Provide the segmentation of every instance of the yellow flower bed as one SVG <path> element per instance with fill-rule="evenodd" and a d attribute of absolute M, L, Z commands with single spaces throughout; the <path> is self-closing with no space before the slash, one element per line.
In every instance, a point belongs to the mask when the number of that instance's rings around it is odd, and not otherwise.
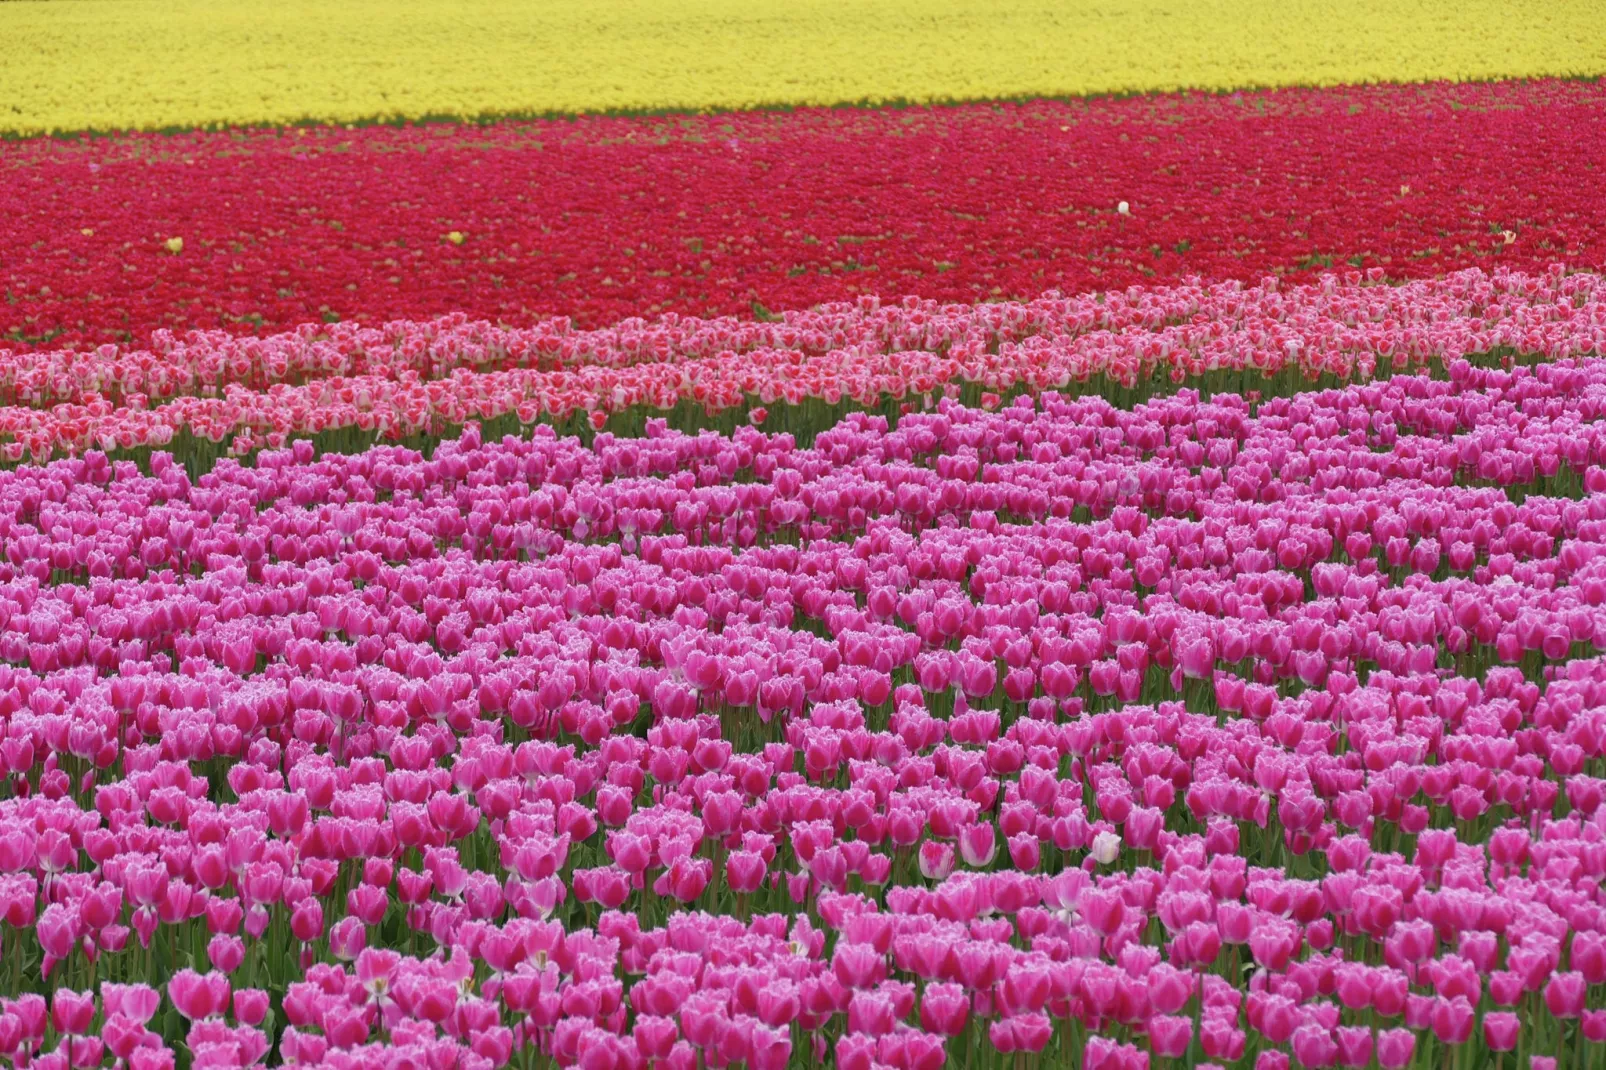
<path fill-rule="evenodd" d="M 0 3 L 0 131 L 13 133 L 371 119 L 974 99 L 1165 90 L 1606 73 L 1606 1 L 1548 0 L 1530 7 L 1505 0 L 586 0 L 260 0 L 77 0 L 71 3 Z"/>

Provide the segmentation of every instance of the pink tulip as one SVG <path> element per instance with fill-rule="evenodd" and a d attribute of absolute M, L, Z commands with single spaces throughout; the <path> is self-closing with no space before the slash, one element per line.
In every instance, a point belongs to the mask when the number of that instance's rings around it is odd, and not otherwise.
<path fill-rule="evenodd" d="M 228 1004 L 230 993 L 229 983 L 222 973 L 213 972 L 202 975 L 186 968 L 175 973 L 168 983 L 168 995 L 174 1006 L 185 1018 L 196 1021 L 223 1013 Z"/>
<path fill-rule="evenodd" d="M 1187 1051 L 1192 1038 L 1192 1022 L 1185 1017 L 1160 1015 L 1150 1018 L 1146 1026 L 1150 1039 L 1150 1046 L 1153 1054 L 1167 1058 L 1180 1058 Z"/>
<path fill-rule="evenodd" d="M 1376 1042 L 1378 1064 L 1388 1070 L 1400 1070 L 1410 1062 L 1415 1049 L 1416 1035 L 1407 1029 L 1391 1029 L 1378 1031 Z"/>
<path fill-rule="evenodd" d="M 970 826 L 959 833 L 959 851 L 966 865 L 979 868 L 989 866 L 996 854 L 995 828 L 990 824 L 984 823 Z"/>
<path fill-rule="evenodd" d="M 1514 1014 L 1506 1012 L 1488 1012 L 1483 1019 L 1483 1033 L 1485 1042 L 1492 1051 L 1510 1051 L 1516 1047 L 1521 1025 L 1519 1018 Z"/>
<path fill-rule="evenodd" d="M 953 869 L 955 858 L 955 847 L 933 840 L 928 840 L 921 844 L 919 855 L 919 865 L 921 873 L 927 880 L 944 881 Z"/>
<path fill-rule="evenodd" d="M 1582 1013 L 1587 993 L 1587 986 L 1581 973 L 1575 972 L 1563 972 L 1553 976 L 1545 986 L 1544 993 L 1545 1005 L 1555 1018 L 1576 1018 Z"/>
<path fill-rule="evenodd" d="M 58 1033 L 71 1036 L 88 1035 L 95 1010 L 94 993 L 77 993 L 64 989 L 57 989 L 51 1000 L 51 1019 L 53 1027 Z"/>

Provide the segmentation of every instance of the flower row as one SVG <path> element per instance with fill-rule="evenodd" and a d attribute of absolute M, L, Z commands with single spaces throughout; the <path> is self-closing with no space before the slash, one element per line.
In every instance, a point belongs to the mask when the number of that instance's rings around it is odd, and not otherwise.
<path fill-rule="evenodd" d="M 0 354 L 0 387 L 14 403 L 0 410 L 0 456 L 11 462 L 100 449 L 114 454 L 170 446 L 190 468 L 203 472 L 220 453 L 241 456 L 303 436 L 349 451 L 379 440 L 427 445 L 474 419 L 509 431 L 536 422 L 629 432 L 659 410 L 690 426 L 706 426 L 714 413 L 811 438 L 852 407 L 898 414 L 928 409 L 943 395 L 997 406 L 1003 395 L 1070 389 L 1129 402 L 1177 382 L 1259 393 L 1289 393 L 1313 381 L 1350 382 L 1422 367 L 1441 369 L 1466 356 L 1556 360 L 1606 351 L 1606 293 L 1595 274 L 1466 273 L 1390 287 L 1365 282 L 1359 274 L 1284 289 L 1269 279 L 1250 289 L 1233 282 L 967 307 L 913 301 L 884 307 L 873 299 L 791 315 L 774 324 L 668 319 L 582 333 L 560 320 L 522 331 L 453 319 L 372 329 L 338 327 L 249 340 L 203 334 L 147 352 Z"/>
<path fill-rule="evenodd" d="M 585 380 L 587 370 L 620 372 L 661 363 L 686 370 L 717 360 L 728 377 L 745 365 L 752 380 L 739 388 L 772 404 L 784 395 L 762 385 L 778 363 L 789 377 L 818 378 L 817 363 L 842 366 L 842 390 L 875 371 L 853 367 L 868 360 L 942 358 L 940 382 L 962 375 L 1002 390 L 1017 382 L 1064 387 L 1063 379 L 1099 377 L 1133 384 L 1169 371 L 1257 370 L 1273 376 L 1290 361 L 1309 379 L 1319 374 L 1364 378 L 1404 365 L 1499 349 L 1553 355 L 1586 351 L 1602 321 L 1597 274 L 1570 274 L 1555 266 L 1546 274 L 1469 270 L 1440 279 L 1387 287 L 1380 271 L 1323 276 L 1316 284 L 1202 282 L 961 306 L 911 298 L 889 305 L 872 296 L 761 321 L 671 316 L 628 320 L 597 330 L 577 329 L 567 317 L 542 321 L 528 328 L 500 327 L 462 315 L 368 327 L 355 324 L 309 325 L 265 338 L 242 338 L 222 331 L 157 334 L 152 349 L 0 351 L 0 402 L 24 409 L 106 401 L 142 408 L 179 397 L 214 396 L 233 386 L 260 390 L 335 379 L 392 380 L 409 384 L 445 379 L 462 372 L 537 370 L 615 407 L 608 380 Z"/>
<path fill-rule="evenodd" d="M 418 320 L 454 313 L 521 326 L 558 314 L 595 327 L 642 314 L 754 315 L 877 294 L 969 302 L 1180 281 L 1187 277 L 1254 279 L 1274 273 L 1306 281 L 1329 269 L 1381 267 L 1394 280 L 1496 265 L 1539 271 L 1555 260 L 1594 270 L 1606 262 L 1606 210 L 1593 186 L 1569 177 L 1605 167 L 1599 83 L 1546 81 L 1478 86 L 1378 87 L 884 111 L 853 110 L 344 130 L 333 128 L 11 143 L 0 157 L 0 345 L 146 346 L 157 329 L 273 333 L 308 322 Z"/>
<path fill-rule="evenodd" d="M 1597 12 L 1587 1 L 1555 0 L 1542 20 L 1523 19 L 1495 0 L 1466 0 L 1450 19 L 1433 3 L 1403 3 L 1376 10 L 1272 8 L 1252 0 L 1230 0 L 1211 15 L 1144 0 L 1119 17 L 1051 19 L 1021 0 L 979 8 L 951 0 L 936 10 L 913 0 L 880 0 L 873 8 L 797 7 L 775 2 L 662 0 L 648 12 L 625 7 L 575 9 L 495 5 L 466 12 L 446 0 L 428 0 L 384 20 L 303 0 L 285 0 L 218 22 L 206 6 L 112 8 L 96 16 L 56 17 L 25 6 L 0 13 L 0 31 L 21 55 L 49 54 L 50 63 L 0 71 L 0 132 L 8 135 L 316 121 L 345 122 L 425 117 L 724 110 L 900 101 L 924 102 L 1291 85 L 1360 84 L 1593 75 L 1603 71 L 1592 33 Z M 1009 64 L 977 65 L 976 56 L 1005 56 Z"/>

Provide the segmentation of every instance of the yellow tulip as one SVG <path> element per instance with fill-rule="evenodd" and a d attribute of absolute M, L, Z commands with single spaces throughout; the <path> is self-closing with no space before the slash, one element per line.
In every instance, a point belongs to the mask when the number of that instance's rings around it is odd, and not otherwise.
<path fill-rule="evenodd" d="M 169 252 L 176 255 L 182 252 L 184 245 L 184 238 L 175 236 L 166 239 L 165 246 Z"/>
<path fill-rule="evenodd" d="M 446 235 L 446 239 L 453 245 L 460 246 L 465 242 L 465 235 L 461 232 L 453 230 Z"/>

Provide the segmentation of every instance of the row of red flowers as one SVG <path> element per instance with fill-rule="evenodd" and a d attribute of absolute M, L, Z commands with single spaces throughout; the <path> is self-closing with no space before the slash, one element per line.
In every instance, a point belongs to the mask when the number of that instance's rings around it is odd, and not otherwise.
<path fill-rule="evenodd" d="M 881 111 L 836 111 L 396 128 L 274 130 L 11 143 L 0 154 L 0 339 L 19 346 L 146 342 L 156 328 L 265 332 L 316 320 L 422 318 L 454 312 L 521 325 L 557 313 L 591 325 L 666 311 L 704 315 L 806 307 L 868 292 L 971 301 L 1184 278 L 1307 277 L 1349 263 L 1411 278 L 1469 265 L 1537 268 L 1557 259 L 1592 268 L 1606 261 L 1606 202 L 1586 176 L 1606 169 L 1606 142 L 1597 136 L 1606 96 L 1598 82 L 1342 89 Z"/>

